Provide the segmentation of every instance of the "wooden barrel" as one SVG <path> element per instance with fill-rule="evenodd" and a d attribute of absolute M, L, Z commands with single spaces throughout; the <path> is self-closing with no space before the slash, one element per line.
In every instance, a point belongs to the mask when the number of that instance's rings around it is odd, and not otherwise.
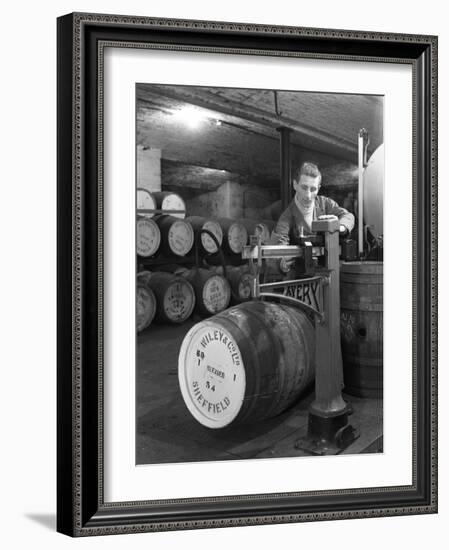
<path fill-rule="evenodd" d="M 138 215 L 148 217 L 150 218 L 154 216 L 154 212 L 139 212 L 139 210 L 154 210 L 157 208 L 156 201 L 151 193 L 147 190 L 143 188 L 137 188 L 137 207 Z"/>
<path fill-rule="evenodd" d="M 161 235 L 159 227 L 154 220 L 144 216 L 139 216 L 136 225 L 136 247 L 137 255 L 143 257 L 151 257 L 158 251 L 161 240 Z"/>
<path fill-rule="evenodd" d="M 382 395 L 383 385 L 383 262 L 342 262 L 340 272 L 341 331 L 342 356 L 344 373 L 345 391 L 353 395 L 364 397 L 377 397 Z"/>
<path fill-rule="evenodd" d="M 194 242 L 194 234 L 192 226 L 184 220 L 170 215 L 160 215 L 155 218 L 161 233 L 161 247 L 165 253 L 183 257 L 188 254 L 192 249 Z"/>
<path fill-rule="evenodd" d="M 225 251 L 234 254 L 241 254 L 244 246 L 248 243 L 248 233 L 244 225 L 238 221 L 227 218 L 221 218 L 217 220 L 220 224 L 223 234 L 223 247 Z"/>
<path fill-rule="evenodd" d="M 258 221 L 253 219 L 247 218 L 242 218 L 238 220 L 245 228 L 247 232 L 248 238 L 248 243 L 249 241 L 250 236 L 255 235 L 258 222 Z"/>
<path fill-rule="evenodd" d="M 183 278 L 166 272 L 154 272 L 149 279 L 148 285 L 153 291 L 156 297 L 157 304 L 156 315 L 156 320 L 160 322 L 177 323 L 181 323 L 187 320 L 192 313 L 195 305 L 195 293 L 191 284 Z"/>
<path fill-rule="evenodd" d="M 170 215 L 180 219 L 184 219 L 186 215 L 186 206 L 184 201 L 181 196 L 175 193 L 169 192 L 153 192 L 152 194 L 156 202 L 157 208 Z"/>
<path fill-rule="evenodd" d="M 249 301 L 251 298 L 251 289 L 253 285 L 254 276 L 249 272 L 249 268 L 247 264 L 240 266 L 226 266 L 226 277 L 230 285 L 232 293 L 232 298 L 234 303 L 239 303 Z M 215 269 L 216 273 L 223 275 L 224 271 L 222 266 L 217 266 Z"/>
<path fill-rule="evenodd" d="M 194 230 L 195 236 L 203 229 L 212 233 L 218 242 L 219 246 L 221 246 L 223 238 L 223 233 L 220 225 L 217 221 L 198 216 L 189 216 L 185 221 L 191 224 Z M 206 253 L 212 254 L 218 251 L 217 245 L 211 237 L 206 233 L 202 233 L 200 237 L 200 242 L 203 249 Z"/>
<path fill-rule="evenodd" d="M 153 274 L 151 271 L 145 270 L 137 273 L 136 277 L 138 285 L 139 284 L 149 287 L 149 282 Z"/>
<path fill-rule="evenodd" d="M 192 327 L 186 335 L 181 345 L 178 363 L 178 375 L 181 392 L 187 408 L 197 421 L 209 428 L 220 428 L 241 423 L 252 423 L 279 414 L 294 403 L 314 378 L 314 329 L 306 315 L 297 308 L 261 301 L 252 301 L 229 309 Z"/>
<path fill-rule="evenodd" d="M 231 297 L 231 291 L 229 283 L 225 277 L 211 270 L 194 268 L 182 275 L 194 286 L 196 300 L 195 309 L 196 313 L 203 317 L 207 317 L 221 312 L 228 308 Z"/>
<path fill-rule="evenodd" d="M 153 320 L 156 312 L 156 298 L 152 290 L 143 284 L 138 282 L 136 288 L 136 328 L 138 333 L 149 326 Z"/>

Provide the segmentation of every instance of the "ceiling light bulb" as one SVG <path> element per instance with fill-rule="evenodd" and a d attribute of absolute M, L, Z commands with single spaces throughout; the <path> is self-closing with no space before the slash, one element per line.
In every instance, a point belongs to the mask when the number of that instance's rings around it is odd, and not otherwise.
<path fill-rule="evenodd" d="M 186 106 L 179 110 L 177 110 L 174 114 L 177 119 L 182 122 L 190 128 L 193 129 L 197 128 L 199 125 L 205 118 L 201 111 L 195 107 L 191 106 Z"/>

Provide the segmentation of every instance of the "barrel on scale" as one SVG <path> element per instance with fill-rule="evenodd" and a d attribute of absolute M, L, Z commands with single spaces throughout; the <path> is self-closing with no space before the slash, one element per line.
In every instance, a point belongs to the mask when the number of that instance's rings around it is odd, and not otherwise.
<path fill-rule="evenodd" d="M 377 397 L 382 396 L 383 382 L 383 262 L 342 262 L 340 272 L 341 341 L 345 389 L 347 393 L 362 397 Z"/>
<path fill-rule="evenodd" d="M 183 340 L 180 351 L 178 365 L 179 384 L 184 401 L 192 416 L 205 427 L 217 429 L 242 423 L 251 423 L 280 414 L 296 401 L 314 379 L 314 329 L 306 314 L 299 309 L 269 302 L 253 301 L 231 308 L 192 327 Z"/>

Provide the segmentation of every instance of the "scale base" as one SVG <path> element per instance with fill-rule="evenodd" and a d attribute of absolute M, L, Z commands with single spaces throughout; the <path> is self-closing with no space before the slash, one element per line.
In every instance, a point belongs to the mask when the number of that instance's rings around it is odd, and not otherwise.
<path fill-rule="evenodd" d="M 295 448 L 299 449 L 314 455 L 335 455 L 340 453 L 344 450 L 358 438 L 360 434 L 359 429 L 349 423 L 348 418 L 352 412 L 352 408 L 349 404 L 344 410 L 336 414 L 330 415 L 323 415 L 314 413 L 309 411 L 308 430 L 307 436 L 299 439 L 295 444 Z"/>

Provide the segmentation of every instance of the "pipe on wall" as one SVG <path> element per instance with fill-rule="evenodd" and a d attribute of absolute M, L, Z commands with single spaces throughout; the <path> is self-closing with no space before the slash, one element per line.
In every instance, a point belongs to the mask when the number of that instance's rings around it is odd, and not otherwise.
<path fill-rule="evenodd" d="M 290 128 L 284 127 L 280 127 L 276 129 L 280 135 L 280 189 L 282 212 L 286 208 L 291 200 L 292 193 L 291 192 L 291 160 L 290 135 L 292 131 Z"/>

